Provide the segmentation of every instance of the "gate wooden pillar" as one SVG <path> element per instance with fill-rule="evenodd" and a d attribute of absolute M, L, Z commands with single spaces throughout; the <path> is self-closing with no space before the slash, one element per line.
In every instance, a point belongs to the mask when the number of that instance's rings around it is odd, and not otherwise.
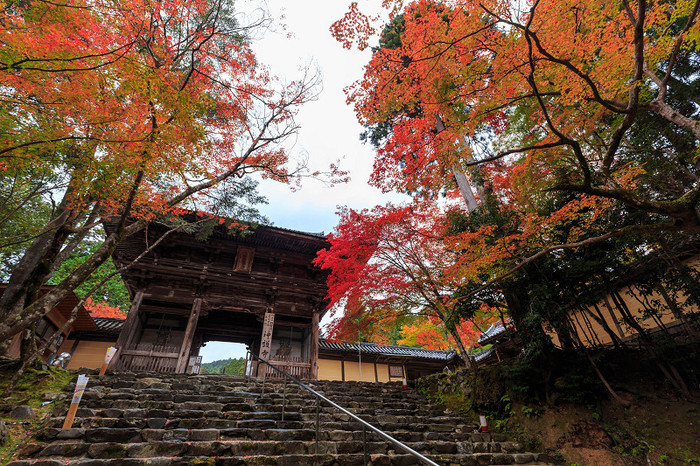
<path fill-rule="evenodd" d="M 141 330 L 142 323 L 141 322 L 140 308 L 143 298 L 144 293 L 143 290 L 139 290 L 135 295 L 127 316 L 126 320 L 119 335 L 115 345 L 118 352 L 111 362 L 109 366 L 111 368 L 117 367 L 117 363 L 123 350 L 128 349 L 131 344 L 133 344 L 136 338 L 136 334 Z"/>
<path fill-rule="evenodd" d="M 177 367 L 176 368 L 176 373 L 184 373 L 187 367 L 193 340 L 201 308 L 202 298 L 195 298 L 190 314 L 184 337 L 179 354 Z"/>
<path fill-rule="evenodd" d="M 264 316 L 259 355 L 259 357 L 269 362 L 271 351 L 271 345 L 274 323 L 275 314 L 269 310 Z M 260 363 L 258 365 L 257 377 L 263 377 L 267 368 L 266 364 Z"/>

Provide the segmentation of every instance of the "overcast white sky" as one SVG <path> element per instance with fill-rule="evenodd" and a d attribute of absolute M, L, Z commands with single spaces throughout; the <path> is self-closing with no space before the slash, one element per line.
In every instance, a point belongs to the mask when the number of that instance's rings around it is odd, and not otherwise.
<path fill-rule="evenodd" d="M 354 208 L 372 207 L 391 198 L 367 184 L 373 161 L 373 148 L 362 144 L 358 138 L 363 129 L 356 120 L 353 110 L 345 102 L 344 88 L 362 77 L 363 67 L 369 59 L 370 51 L 345 50 L 330 34 L 329 28 L 332 23 L 343 16 L 349 6 L 349 0 L 299 0 L 293 1 L 267 0 L 267 5 L 272 17 L 277 19 L 284 15 L 287 31 L 294 36 L 289 40 L 284 33 L 269 32 L 262 40 L 254 41 L 254 48 L 261 62 L 267 64 L 273 73 L 285 77 L 290 80 L 300 76 L 300 69 L 311 62 L 320 69 L 323 81 L 323 88 L 317 101 L 306 104 L 296 120 L 302 127 L 292 151 L 307 152 L 311 169 L 326 169 L 330 163 L 340 158 L 342 168 L 350 171 L 351 183 L 328 188 L 316 180 L 306 180 L 299 192 L 290 192 L 289 187 L 273 182 L 265 182 L 259 191 L 270 199 L 270 204 L 262 210 L 276 226 L 312 232 L 330 232 L 337 223 L 335 213 L 337 205 L 348 205 Z M 366 0 L 359 5 L 368 8 L 381 2 Z"/>
<path fill-rule="evenodd" d="M 336 206 L 346 205 L 359 209 L 401 199 L 396 195 L 385 195 L 367 184 L 373 161 L 373 148 L 362 144 L 358 138 L 363 129 L 357 122 L 352 108 L 346 105 L 343 89 L 363 76 L 363 66 L 369 61 L 370 51 L 345 50 L 330 34 L 329 28 L 332 23 L 343 16 L 351 0 L 266 0 L 267 8 L 277 23 L 283 14 L 286 32 L 268 32 L 263 39 L 254 42 L 254 48 L 260 61 L 270 67 L 272 73 L 293 80 L 301 75 L 300 69 L 312 62 L 322 73 L 323 87 L 318 100 L 307 104 L 301 111 L 297 119 L 302 127 L 292 151 L 307 152 L 311 169 L 326 169 L 329 164 L 340 158 L 342 168 L 350 171 L 351 180 L 348 184 L 329 187 L 318 181 L 306 180 L 301 190 L 292 193 L 287 186 L 272 182 L 261 182 L 260 192 L 269 198 L 270 204 L 260 209 L 276 226 L 310 232 L 331 232 L 337 223 Z M 199 352 L 205 362 L 232 357 L 245 357 L 245 350 L 222 343 L 211 342 Z M 360 0 L 359 4 L 362 12 L 373 8 L 377 13 L 380 0 Z M 238 8 L 254 8 L 258 0 L 242 0 Z M 287 32 L 292 34 L 293 38 L 287 38 Z"/>

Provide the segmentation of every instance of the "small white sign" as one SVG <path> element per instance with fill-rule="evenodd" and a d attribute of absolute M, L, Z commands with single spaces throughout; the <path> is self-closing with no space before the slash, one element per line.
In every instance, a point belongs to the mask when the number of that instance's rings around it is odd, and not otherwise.
<path fill-rule="evenodd" d="M 488 432 L 488 426 L 486 416 L 483 414 L 482 413 L 479 417 L 480 421 L 480 429 L 478 429 L 482 432 Z"/>
<path fill-rule="evenodd" d="M 85 374 L 80 374 L 77 381 L 72 400 L 72 404 L 76 404 L 80 403 L 82 397 L 89 379 Z"/>
<path fill-rule="evenodd" d="M 113 358 L 116 353 L 117 349 L 118 348 L 113 347 L 109 347 L 107 350 L 104 361 L 105 364 L 109 364 Z"/>

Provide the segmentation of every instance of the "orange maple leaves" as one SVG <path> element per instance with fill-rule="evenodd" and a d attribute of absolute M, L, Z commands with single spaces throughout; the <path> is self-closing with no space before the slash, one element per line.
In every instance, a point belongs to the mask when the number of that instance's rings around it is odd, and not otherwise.
<path fill-rule="evenodd" d="M 648 226 L 658 227 L 659 214 L 683 224 L 695 216 L 692 207 L 685 218 L 652 199 L 681 199 L 683 192 L 661 192 L 648 181 L 641 182 L 646 173 L 644 156 L 629 156 L 637 149 L 627 138 L 636 118 L 644 112 L 700 139 L 697 113 L 682 115 L 665 101 L 674 68 L 681 53 L 697 54 L 700 41 L 697 0 L 663 3 L 590 0 L 536 0 L 523 4 L 493 0 L 480 1 L 462 0 L 445 1 L 417 0 L 404 5 L 397 1 L 387 2 L 391 18 L 361 80 L 347 88 L 348 102 L 354 106 L 359 121 L 376 132 L 377 153 L 370 182 L 386 191 L 408 192 L 420 200 L 415 205 L 437 204 L 438 194 L 454 190 L 453 172 L 460 171 L 491 195 L 491 214 L 507 219 L 500 224 L 485 222 L 439 240 L 444 259 L 433 260 L 441 285 L 450 288 L 470 280 L 483 283 L 544 252 L 628 231 L 625 226 L 610 232 L 610 212 L 628 209 L 649 213 Z M 354 43 L 365 48 L 377 26 L 353 4 L 344 18 L 333 25 L 332 31 L 347 48 Z M 382 253 L 376 248 L 371 259 L 349 279 L 364 281 L 363 289 L 345 282 L 343 291 L 370 290 L 371 282 L 364 279 Z M 443 344 L 424 322 L 408 329 L 414 341 L 419 333 L 429 345 Z M 398 281 L 378 294 L 385 297 L 408 292 Z M 440 292 L 439 306 L 451 308 L 449 293 Z M 667 154 L 684 167 L 685 156 Z M 445 213 L 428 209 L 438 220 Z M 424 242 L 419 246 L 431 251 L 434 245 Z M 659 228 L 676 228 L 671 220 Z"/>
<path fill-rule="evenodd" d="M 88 199 L 103 199 L 102 214 L 117 215 L 130 193 L 137 172 L 145 175 L 132 204 L 137 218 L 172 207 L 173 198 L 195 184 L 236 171 L 261 170 L 267 176 L 287 183 L 295 174 L 286 167 L 288 155 L 277 143 L 296 130 L 292 120 L 296 108 L 310 97 L 313 80 L 293 82 L 286 88 L 276 90 L 266 69 L 259 64 L 245 36 L 245 25 L 232 26 L 230 6 L 216 0 L 148 2 L 143 0 L 91 1 L 80 3 L 33 2 L 25 5 L 14 4 L 2 11 L 0 79 L 5 84 L 0 92 L 8 106 L 6 117 L 8 130 L 0 141 L 0 156 L 4 165 L 17 170 L 30 166 L 57 167 L 72 173 L 71 200 L 76 206 Z M 66 159 L 45 157 L 48 153 L 67 154 Z"/>
<path fill-rule="evenodd" d="M 630 108 L 646 104 L 661 80 L 651 72 L 662 72 L 680 49 L 698 49 L 694 38 L 700 33 L 694 1 L 685 0 L 671 4 L 619 3 L 584 0 L 539 0 L 526 6 L 497 1 L 460 1 L 438 2 L 422 0 L 409 3 L 401 12 L 402 19 L 399 45 L 378 49 L 367 66 L 364 78 L 347 90 L 360 121 L 370 126 L 389 121 L 393 130 L 378 150 L 372 182 L 382 188 L 425 192 L 431 196 L 451 183 L 449 172 L 455 166 L 465 169 L 470 160 L 501 160 L 516 169 L 518 163 L 529 163 L 529 170 L 513 173 L 519 183 L 533 189 L 550 188 L 561 180 L 561 170 L 554 174 L 553 167 L 569 170 L 569 177 L 590 180 L 589 172 L 598 171 L 608 184 L 620 183 L 624 168 L 614 165 L 617 145 L 613 130 Z M 698 134 L 697 125 L 677 119 L 677 123 Z M 674 21 L 687 26 L 684 32 L 674 37 Z M 643 41 L 634 34 L 639 22 L 644 35 Z M 350 28 L 337 38 L 346 43 Z M 637 88 L 644 89 L 645 97 L 641 100 Z M 445 129 L 437 131 L 436 121 L 440 121 Z M 646 79 L 641 80 L 642 65 Z"/>
<path fill-rule="evenodd" d="M 105 302 L 93 302 L 92 298 L 88 297 L 85 301 L 84 306 L 85 308 L 91 316 L 96 317 L 120 319 L 126 319 L 126 313 L 120 310 L 119 306 L 111 306 Z"/>

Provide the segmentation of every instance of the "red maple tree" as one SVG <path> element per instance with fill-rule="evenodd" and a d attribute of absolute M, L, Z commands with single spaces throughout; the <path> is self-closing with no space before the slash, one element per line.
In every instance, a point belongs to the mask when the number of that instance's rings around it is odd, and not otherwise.
<path fill-rule="evenodd" d="M 367 330 L 374 326 L 395 322 L 398 316 L 415 315 L 425 318 L 437 318 L 461 354 L 466 357 L 467 351 L 458 329 L 461 324 L 450 303 L 452 292 L 459 283 L 459 278 L 445 273 L 447 267 L 458 259 L 458 255 L 444 247 L 441 235 L 444 228 L 444 217 L 438 208 L 428 205 L 414 205 L 401 207 L 390 205 L 359 212 L 349 209 L 340 210 L 341 220 L 334 234 L 330 236 L 330 248 L 319 253 L 316 263 L 320 266 L 332 270 L 328 281 L 330 304 L 342 306 L 345 313 L 328 327 L 329 339 L 354 340 L 364 333 L 377 333 Z"/>

